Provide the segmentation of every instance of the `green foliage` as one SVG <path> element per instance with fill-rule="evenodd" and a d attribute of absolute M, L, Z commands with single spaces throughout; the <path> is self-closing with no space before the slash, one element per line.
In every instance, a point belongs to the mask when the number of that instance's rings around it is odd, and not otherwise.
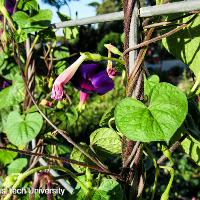
<path fill-rule="evenodd" d="M 163 78 L 154 75 L 144 79 L 144 99 L 140 101 L 132 98 L 125 98 L 125 86 L 126 76 L 122 48 L 124 41 L 123 25 L 120 21 L 100 24 L 96 26 L 67 27 L 63 29 L 64 37 L 56 37 L 56 31 L 50 26 L 52 15 L 51 10 L 41 10 L 36 0 L 19 0 L 17 9 L 11 17 L 7 16 L 2 27 L 0 58 L 0 108 L 0 139 L 1 145 L 21 150 L 26 146 L 28 151 L 33 150 L 28 143 L 34 139 L 39 148 L 43 153 L 68 158 L 94 166 L 95 164 L 85 156 L 84 151 L 94 158 L 98 158 L 113 174 L 102 173 L 85 167 L 73 164 L 69 165 L 57 160 L 52 168 L 63 165 L 61 176 L 71 185 L 75 188 L 73 195 L 68 194 L 62 197 L 56 196 L 57 199 L 103 200 L 124 200 L 127 192 L 124 183 L 131 178 L 127 175 L 133 172 L 123 168 L 124 158 L 124 152 L 127 152 L 124 135 L 128 140 L 147 142 L 152 151 L 148 153 L 141 151 L 143 159 L 140 166 L 142 170 L 147 176 L 145 183 L 145 193 L 142 198 L 148 200 L 151 190 L 152 180 L 155 180 L 153 186 L 155 199 L 200 198 L 198 191 L 199 182 L 198 177 L 199 170 L 195 168 L 195 164 L 199 165 L 200 147 L 199 140 L 199 100 L 197 96 L 199 91 L 191 90 L 192 79 L 188 79 L 189 75 L 185 72 L 184 81 L 189 83 L 183 91 L 187 94 L 189 105 L 187 101 L 185 94 L 176 87 L 167 83 L 158 83 Z M 106 68 L 109 59 L 115 68 L 117 75 L 113 80 L 115 84 L 115 88 L 107 94 L 99 96 L 92 91 L 83 111 L 78 109 L 79 101 L 79 90 L 73 86 L 74 82 L 63 85 L 66 98 L 60 101 L 52 100 L 50 96 L 53 84 L 53 80 L 73 62 L 80 51 L 87 57 L 85 61 L 89 63 L 97 62 Z M 162 41 L 164 46 L 174 55 L 186 63 L 199 79 L 199 45 L 198 41 L 199 23 L 200 23 L 198 15 L 187 28 Z M 0 187 L 6 188 L 12 186 L 20 176 L 18 187 L 32 187 L 33 179 L 25 179 L 29 175 L 34 173 L 29 168 L 25 173 L 20 174 L 27 166 L 28 160 L 17 153 L 4 150 L 0 150 L 0 163 L 3 167 Z M 42 119 L 41 115 L 37 111 L 37 107 L 32 105 L 31 99 L 25 95 L 24 83 L 21 78 L 19 66 L 24 73 L 33 96 L 44 114 L 60 129 L 64 130 L 82 149 L 81 151 L 67 143 L 55 129 Z M 179 134 L 183 130 L 191 133 L 181 143 L 182 148 L 171 154 L 167 145 L 161 152 L 170 161 L 164 166 L 158 166 L 156 160 L 161 153 L 159 147 L 163 146 L 163 141 L 172 144 L 181 138 Z M 94 2 L 89 4 L 97 9 L 97 13 L 107 13 L 121 10 L 121 2 L 117 0 L 104 0 L 101 4 Z M 59 9 L 61 5 L 66 4 L 66 0 L 46 0 Z M 61 21 L 67 21 L 71 18 L 63 13 L 57 12 Z M 31 51 L 29 57 L 26 47 L 27 36 L 30 40 Z M 191 19 L 190 16 L 183 19 L 179 19 L 176 23 L 184 23 Z M 155 174 L 148 171 L 153 163 L 156 170 Z M 4 89 L 3 83 L 5 79 L 10 85 Z M 47 196 L 37 194 L 37 199 L 43 199 Z M 123 179 L 122 181 L 112 179 L 116 175 Z M 33 72 L 32 80 L 28 80 L 31 72 Z M 165 25 L 165 29 L 166 33 L 170 28 Z M 154 17 L 155 23 L 160 18 Z M 109 49 L 111 57 L 107 57 Z M 22 199 L 30 199 L 27 195 Z M 138 174 L 133 171 L 136 179 Z M 168 20 L 175 16 L 171 15 Z M 157 3 L 164 3 L 160 0 Z M 140 146 L 147 146 L 145 143 Z M 40 169 L 46 170 L 48 167 Z M 52 182 L 54 187 L 54 178 Z"/>
<path fill-rule="evenodd" d="M 186 154 L 188 154 L 190 158 L 194 160 L 195 163 L 196 161 L 196 164 L 200 166 L 200 142 L 198 141 L 190 135 L 188 136 L 182 141 L 181 145 Z"/>
<path fill-rule="evenodd" d="M 112 43 L 111 44 L 118 47 L 117 45 L 121 43 L 121 37 L 120 33 L 110 32 L 110 33 L 105 35 L 100 41 L 97 46 L 97 51 L 101 53 L 105 52 L 104 44 Z"/>
<path fill-rule="evenodd" d="M 53 6 L 54 6 L 59 10 L 60 7 L 66 5 L 67 5 L 67 1 L 65 0 L 41 0 L 45 3 L 47 3 Z"/>
<path fill-rule="evenodd" d="M 110 118 L 114 117 L 114 111 L 115 107 L 112 107 L 105 112 L 104 113 L 99 123 L 99 126 L 103 127 L 108 125 L 108 123 L 110 119 Z"/>
<path fill-rule="evenodd" d="M 121 143 L 119 135 L 118 136 L 117 132 L 110 128 L 100 128 L 96 130 L 90 135 L 90 144 L 97 154 L 101 155 L 102 157 L 102 154 L 109 155 L 109 154 L 115 156 L 113 155 L 120 154 L 121 152 Z"/>
<path fill-rule="evenodd" d="M 35 0 L 28 0 L 30 1 L 24 0 L 20 0 L 18 3 L 18 7 L 20 10 L 29 11 L 38 11 L 39 6 L 38 5 L 37 1 Z"/>
<path fill-rule="evenodd" d="M 96 12 L 97 10 L 97 14 L 102 14 L 116 12 L 121 10 L 122 9 L 121 6 L 121 1 L 119 0 L 104 0 L 103 3 L 98 6 L 97 7 Z"/>
<path fill-rule="evenodd" d="M 26 34 L 38 31 L 40 31 L 48 27 L 50 24 L 52 17 L 52 12 L 49 10 L 39 10 L 38 14 L 35 15 L 31 17 L 29 15 L 22 11 L 18 11 L 14 13 L 13 18 L 13 19 L 17 24 Z"/>
<path fill-rule="evenodd" d="M 14 174 L 16 173 L 20 173 L 23 169 L 28 163 L 27 159 L 25 158 L 17 158 L 19 159 L 15 159 L 12 163 L 8 165 L 8 175 Z"/>
<path fill-rule="evenodd" d="M 146 96 L 149 97 L 150 97 L 154 87 L 155 86 L 160 82 L 159 77 L 157 75 L 154 75 L 150 76 L 147 80 L 145 77 L 144 82 L 144 91 Z"/>
<path fill-rule="evenodd" d="M 14 81 L 12 85 L 6 88 L 2 91 L 0 93 L 0 109 L 1 109 L 16 105 L 23 101 L 24 97 L 24 85 L 21 79 L 18 80 L 20 81 Z"/>
<path fill-rule="evenodd" d="M 175 132 L 181 125 L 187 113 L 187 100 L 185 95 L 179 90 L 174 86 L 167 83 L 158 83 L 153 89 L 152 93 L 150 97 L 149 105 L 146 105 L 139 101 L 131 98 L 127 98 L 121 101 L 117 106 L 115 111 L 115 115 L 116 125 L 119 131 L 123 134 L 130 139 L 138 141 L 146 142 L 155 141 L 164 141 L 168 142 Z"/>
<path fill-rule="evenodd" d="M 185 64 L 187 64 L 194 73 L 198 80 L 200 80 L 200 69 L 199 65 L 200 53 L 199 42 L 200 20 L 200 16 L 197 16 L 186 28 L 171 36 L 166 38 L 167 39 L 163 39 L 163 44 L 165 48 L 177 58 L 182 60 Z M 184 18 L 177 21 L 177 23 L 187 23 L 194 16 L 191 16 Z"/>
<path fill-rule="evenodd" d="M 66 40 L 67 39 L 71 44 L 75 44 L 76 43 L 78 38 L 79 32 L 77 27 L 66 27 L 63 29 L 63 33 Z M 61 21 L 66 21 L 70 20 L 70 17 L 60 12 L 57 12 L 58 15 Z"/>
<path fill-rule="evenodd" d="M 73 194 L 70 199 L 71 200 L 78 200 L 76 199 L 83 200 L 111 200 L 109 199 L 118 200 L 123 200 L 123 192 L 122 188 L 118 182 L 114 180 L 106 178 L 102 178 L 100 181 L 100 184 L 96 185 L 95 183 L 94 187 L 90 188 L 89 193 L 90 194 L 86 194 L 83 190 L 78 187 L 75 190 Z M 85 183 L 86 186 L 86 180 L 83 176 L 78 178 Z"/>
<path fill-rule="evenodd" d="M 25 115 L 21 115 L 16 111 L 12 111 L 8 116 L 6 126 L 6 133 L 8 138 L 11 143 L 17 146 L 22 145 L 22 146 L 27 144 L 30 141 L 36 137 L 39 133 L 42 127 L 43 121 L 43 120 L 40 114 L 38 113 L 29 113 L 24 116 Z"/>

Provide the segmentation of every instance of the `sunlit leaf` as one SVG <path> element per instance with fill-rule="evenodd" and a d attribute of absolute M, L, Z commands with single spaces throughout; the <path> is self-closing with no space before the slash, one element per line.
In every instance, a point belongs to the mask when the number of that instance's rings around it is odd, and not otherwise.
<path fill-rule="evenodd" d="M 108 154 L 113 155 L 120 154 L 121 152 L 121 143 L 119 135 L 118 136 L 117 132 L 110 128 L 100 128 L 96 130 L 90 135 L 90 146 L 91 144 L 93 148 L 99 155 L 104 154 Z"/>
<path fill-rule="evenodd" d="M 135 141 L 149 142 L 152 141 L 164 141 L 169 142 L 170 139 L 183 122 L 187 113 L 187 100 L 185 94 L 181 92 L 178 88 L 170 84 L 166 83 L 158 83 L 154 88 L 151 95 L 150 102 L 148 106 L 137 100 L 132 98 L 127 98 L 121 101 L 117 106 L 115 111 L 115 115 L 116 125 L 119 131 L 123 134 L 128 138 Z"/>
<path fill-rule="evenodd" d="M 196 164 L 200 166 L 200 142 L 198 141 L 190 135 L 188 136 L 182 141 L 181 145 L 186 154 L 188 154 L 190 158 L 194 160 L 195 163 L 196 161 Z"/>

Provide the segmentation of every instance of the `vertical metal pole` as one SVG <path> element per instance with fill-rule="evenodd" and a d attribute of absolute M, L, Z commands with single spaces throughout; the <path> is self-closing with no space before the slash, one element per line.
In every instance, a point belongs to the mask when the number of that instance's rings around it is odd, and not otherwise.
<path fill-rule="evenodd" d="M 136 1 L 135 5 L 132 15 L 130 26 L 129 37 L 129 47 L 130 47 L 134 46 L 138 44 L 138 24 L 139 26 L 138 17 L 138 4 Z M 134 68 L 134 65 L 137 57 L 138 51 L 136 50 L 132 51 L 130 51 L 129 54 L 129 75 L 133 72 Z"/>
<path fill-rule="evenodd" d="M 135 157 L 137 161 L 135 163 L 134 158 L 130 165 L 130 168 L 134 168 L 133 176 L 130 184 L 130 188 L 129 199 L 136 199 L 139 195 L 140 197 L 141 193 L 139 185 L 142 180 L 143 182 L 143 180 L 140 167 L 141 163 L 140 162 L 141 150 L 141 146 L 139 146 L 136 153 Z M 138 2 L 136 1 L 132 15 L 130 24 L 129 35 L 129 47 L 131 47 L 137 45 L 139 40 L 139 25 L 138 6 Z M 141 100 L 143 99 L 143 71 L 141 70 L 138 75 L 135 83 L 133 86 L 133 91 L 131 95 L 134 98 Z M 129 56 L 128 75 L 130 76 L 134 70 L 138 54 L 138 50 L 134 50 L 129 52 Z M 139 142 L 136 142 L 135 145 L 138 145 Z M 133 166 L 137 164 L 136 168 Z"/>
<path fill-rule="evenodd" d="M 133 11 L 131 20 L 130 24 L 129 39 L 129 47 L 130 47 L 134 46 L 138 44 L 139 34 L 139 21 L 138 10 L 139 10 L 137 1 L 136 0 L 135 6 Z M 138 77 L 137 75 L 137 80 L 134 86 L 134 88 L 131 96 L 134 98 L 139 99 L 143 99 L 143 95 L 140 95 L 144 92 L 140 91 L 143 89 L 143 74 L 141 73 L 139 73 Z M 129 52 L 129 64 L 128 68 L 129 74 L 127 75 L 130 75 L 134 70 L 134 68 L 137 56 L 138 56 L 138 50 L 134 50 Z"/>

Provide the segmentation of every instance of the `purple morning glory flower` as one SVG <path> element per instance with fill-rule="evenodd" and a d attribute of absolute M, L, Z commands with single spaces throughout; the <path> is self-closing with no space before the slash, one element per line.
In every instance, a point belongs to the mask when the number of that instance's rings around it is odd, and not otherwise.
<path fill-rule="evenodd" d="M 112 79 L 109 76 L 105 68 L 104 68 L 98 64 L 92 63 L 90 64 L 82 64 L 77 71 L 73 77 L 71 81 L 76 88 L 88 94 L 92 93 L 96 93 L 100 95 L 102 95 L 108 92 L 113 89 L 114 85 L 114 83 Z"/>
<path fill-rule="evenodd" d="M 108 92 L 114 88 L 114 83 L 112 79 L 108 74 L 107 70 L 98 64 L 93 63 L 89 64 L 80 64 L 84 61 L 85 57 L 81 56 L 70 66 L 62 73 L 55 80 L 53 85 L 51 98 L 55 99 L 56 100 L 62 100 L 64 95 L 64 85 L 71 81 L 74 86 L 78 89 L 80 90 L 80 106 L 85 104 L 89 97 L 89 94 L 94 93 L 98 93 L 96 94 L 102 95 Z"/>
<path fill-rule="evenodd" d="M 68 83 L 74 75 L 75 73 L 78 69 L 82 62 L 83 63 L 85 59 L 85 57 L 86 56 L 82 55 L 71 65 L 66 69 L 58 76 L 54 82 L 52 90 L 51 98 L 57 100 L 62 100 L 64 95 L 64 85 Z"/>
<path fill-rule="evenodd" d="M 12 15 L 13 14 L 16 2 L 16 0 L 6 0 L 5 2 L 5 6 L 10 15 Z"/>

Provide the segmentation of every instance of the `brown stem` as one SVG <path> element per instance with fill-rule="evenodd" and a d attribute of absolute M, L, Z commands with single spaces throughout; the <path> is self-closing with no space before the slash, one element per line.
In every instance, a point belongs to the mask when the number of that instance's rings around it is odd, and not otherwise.
<path fill-rule="evenodd" d="M 169 148 L 169 151 L 172 153 L 180 146 L 182 142 L 187 136 L 187 134 L 184 135 L 177 141 Z M 164 155 L 163 155 L 157 160 L 157 164 L 160 165 L 166 160 L 167 160 L 167 157 Z"/>
<path fill-rule="evenodd" d="M 133 159 L 135 155 L 140 144 L 140 142 L 136 142 L 136 143 L 130 155 L 125 162 L 123 167 L 126 168 L 130 163 Z"/>
<path fill-rule="evenodd" d="M 28 151 L 20 150 L 6 147 L 0 146 L 0 149 L 8 151 L 20 153 L 20 154 L 25 155 L 31 156 L 44 157 L 48 159 L 52 159 L 61 161 L 68 164 L 73 164 L 85 167 L 87 167 L 94 170 L 98 172 L 104 172 L 104 170 L 101 170 L 103 169 L 97 166 L 91 165 L 89 165 L 83 162 L 77 161 L 72 159 L 68 159 L 64 157 L 60 157 L 59 155 L 59 157 L 46 154 L 41 153 L 37 153 Z M 120 179 L 120 176 L 114 173 L 109 172 L 105 172 L 106 174 L 110 174 L 111 175 L 116 176 L 116 178 Z"/>

